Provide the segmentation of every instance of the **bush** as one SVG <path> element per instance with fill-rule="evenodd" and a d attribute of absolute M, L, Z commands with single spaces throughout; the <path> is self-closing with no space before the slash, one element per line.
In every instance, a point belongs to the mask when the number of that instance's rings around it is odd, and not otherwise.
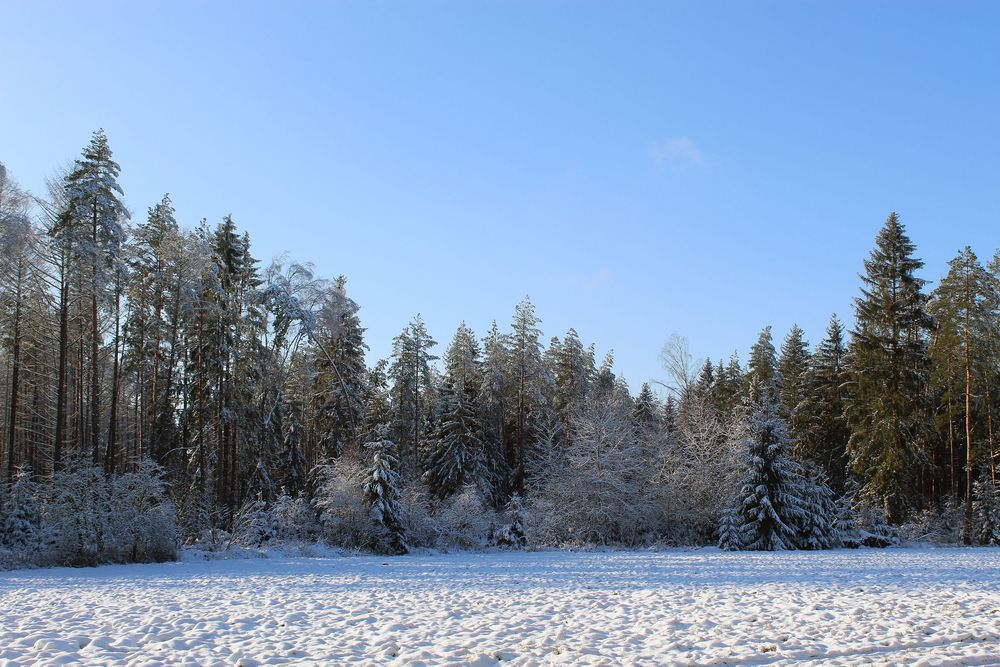
<path fill-rule="evenodd" d="M 111 536 L 111 559 L 120 562 L 154 562 L 175 559 L 178 535 L 176 513 L 172 503 L 167 499 L 162 468 L 150 460 L 139 462 L 136 472 L 128 472 L 114 478 L 111 483 L 109 527 Z"/>
<path fill-rule="evenodd" d="M 351 549 L 366 549 L 376 536 L 378 527 L 372 517 L 363 495 L 364 479 L 368 470 L 362 464 L 341 457 L 336 463 L 320 466 L 316 471 L 316 490 L 313 500 L 323 538 L 329 545 Z"/>
<path fill-rule="evenodd" d="M 3 536 L 0 542 L 0 565 L 7 567 L 35 566 L 57 564 L 87 566 L 110 562 L 143 562 L 171 560 L 177 556 L 177 521 L 173 506 L 166 495 L 162 469 L 151 461 L 140 461 L 135 470 L 108 478 L 102 469 L 83 459 L 70 459 L 53 476 L 52 482 L 47 488 L 32 481 L 30 472 L 25 469 L 20 472 L 8 495 L 3 514 Z"/>
<path fill-rule="evenodd" d="M 900 526 L 898 530 L 898 537 L 905 542 L 930 543 L 941 545 L 950 545 L 959 544 L 962 540 L 963 516 L 963 510 L 953 499 L 949 498 L 938 507 L 923 510 L 908 522 Z"/>
<path fill-rule="evenodd" d="M 439 534 L 439 545 L 464 549 L 476 549 L 486 545 L 496 522 L 496 513 L 485 503 L 481 493 L 474 485 L 465 485 L 460 491 L 443 502 L 438 514 Z"/>

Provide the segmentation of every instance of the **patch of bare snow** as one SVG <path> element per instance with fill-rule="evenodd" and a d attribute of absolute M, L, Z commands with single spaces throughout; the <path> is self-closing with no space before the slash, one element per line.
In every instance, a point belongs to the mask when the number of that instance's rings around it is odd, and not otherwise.
<path fill-rule="evenodd" d="M 368 556 L 223 560 L 0 573 L 0 665 L 68 664 L 196 665 L 341 664 L 380 665 L 664 665 L 862 664 L 943 665 L 1000 664 L 1000 548 L 972 549 L 901 549 L 818 552 L 730 553 L 717 551 L 466 553 L 388 558 Z"/>

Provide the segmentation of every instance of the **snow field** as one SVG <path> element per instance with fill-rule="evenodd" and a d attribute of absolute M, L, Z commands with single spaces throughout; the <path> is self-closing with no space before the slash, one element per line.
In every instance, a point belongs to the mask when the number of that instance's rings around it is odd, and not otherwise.
<path fill-rule="evenodd" d="M 1000 548 L 971 549 L 904 549 L 814 552 L 732 553 L 712 549 L 653 552 L 536 552 L 386 557 L 280 558 L 20 571 L 0 574 L 0 665 L 64 664 L 205 665 L 321 664 L 326 665 L 514 665 L 823 664 L 969 665 L 1000 664 Z"/>

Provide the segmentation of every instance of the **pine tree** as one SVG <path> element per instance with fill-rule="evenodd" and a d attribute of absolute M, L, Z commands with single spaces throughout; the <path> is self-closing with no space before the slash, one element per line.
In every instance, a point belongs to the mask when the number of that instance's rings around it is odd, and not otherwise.
<path fill-rule="evenodd" d="M 29 218 L 29 199 L 26 193 L 8 178 L 4 167 L 0 163 L 0 305 L 0 341 L 8 342 L 10 377 L 8 392 L 6 435 L 6 484 L 13 484 L 16 469 L 19 404 L 20 396 L 25 379 L 22 374 L 23 355 L 27 350 L 26 320 L 29 314 L 29 296 L 40 275 L 37 271 L 40 240 Z"/>
<path fill-rule="evenodd" d="M 965 499 L 965 542 L 972 543 L 974 469 L 978 458 L 985 458 L 986 448 L 977 436 L 988 431 L 988 412 L 984 408 L 985 388 L 994 365 L 991 347 L 997 333 L 997 316 L 995 308 L 1000 300 L 995 283 L 969 246 L 949 262 L 949 271 L 932 295 L 928 310 L 934 316 L 936 327 L 929 350 L 932 363 L 932 381 L 942 396 L 942 413 L 946 420 L 948 435 L 948 467 L 951 471 L 952 492 L 957 496 L 959 491 L 954 472 L 958 465 L 954 455 L 956 438 L 955 433 L 960 433 L 965 452 L 965 479 L 962 491 Z"/>
<path fill-rule="evenodd" d="M 478 398 L 478 404 L 483 432 L 484 453 L 486 472 L 495 494 L 505 498 L 511 491 L 512 476 L 506 449 L 508 439 L 507 416 L 509 409 L 512 383 L 508 373 L 509 367 L 508 360 L 509 354 L 508 337 L 500 333 L 495 320 L 483 341 L 482 382 Z"/>
<path fill-rule="evenodd" d="M 167 453 L 174 449 L 171 445 L 176 437 L 174 414 L 179 384 L 176 380 L 176 367 L 180 357 L 181 304 L 184 299 L 184 238 L 179 230 L 170 196 L 165 194 L 160 202 L 149 209 L 146 221 L 136 227 L 127 249 L 131 280 L 127 295 L 129 310 L 126 326 L 125 366 L 135 375 L 137 398 L 143 409 L 140 424 L 144 427 L 140 436 L 141 455 L 151 457 L 162 464 L 166 463 Z"/>
<path fill-rule="evenodd" d="M 398 471 L 399 461 L 395 454 L 395 445 L 388 439 L 384 437 L 367 445 L 372 454 L 372 462 L 363 489 L 364 497 L 370 508 L 371 518 L 379 528 L 379 532 L 371 546 L 377 552 L 393 555 L 404 554 L 408 551 L 404 536 L 402 507 L 400 503 L 400 479 Z"/>
<path fill-rule="evenodd" d="M 826 473 L 833 491 L 842 493 L 845 487 L 847 462 L 846 451 L 850 432 L 844 416 L 844 402 L 845 386 L 848 380 L 842 325 L 834 314 L 831 318 L 824 338 L 809 361 L 803 380 L 802 397 L 792 416 L 792 429 L 796 436 L 797 453 L 801 459 L 820 465 Z"/>
<path fill-rule="evenodd" d="M 302 448 L 306 429 L 302 416 L 302 404 L 298 400 L 290 402 L 284 422 L 284 451 L 280 467 L 284 474 L 282 486 L 283 492 L 293 497 L 305 489 L 307 463 Z"/>
<path fill-rule="evenodd" d="M 378 440 L 383 432 L 391 426 L 392 414 L 386 369 L 388 365 L 387 361 L 383 359 L 376 363 L 368 372 L 367 387 L 363 420 L 363 430 L 365 441 L 370 442 Z"/>
<path fill-rule="evenodd" d="M 100 128 L 93 134 L 90 143 L 64 182 L 66 209 L 52 233 L 69 249 L 79 285 L 87 284 L 86 294 L 81 294 L 88 304 L 90 384 L 89 407 L 89 444 L 93 463 L 100 462 L 101 395 L 99 350 L 101 346 L 101 308 L 107 282 L 117 268 L 121 249 L 126 237 L 126 231 L 123 222 L 129 218 L 129 213 L 122 201 L 123 191 L 117 181 L 121 167 L 114 161 L 107 137 Z"/>
<path fill-rule="evenodd" d="M 876 247 L 865 262 L 862 296 L 855 301 L 855 327 L 850 347 L 850 391 L 846 411 L 851 430 L 848 452 L 852 469 L 863 481 L 863 496 L 885 502 L 890 522 L 900 522 L 917 506 L 918 472 L 926 463 L 926 448 L 928 437 L 928 412 L 925 399 L 928 376 L 927 335 L 931 322 L 925 310 L 926 298 L 922 292 L 924 281 L 914 275 L 924 264 L 913 256 L 914 248 L 896 214 L 892 213 L 877 236 Z"/>
<path fill-rule="evenodd" d="M 606 399 L 614 393 L 616 382 L 616 377 L 613 371 L 614 361 L 614 350 L 609 350 L 605 355 L 601 365 L 597 372 L 594 384 L 594 395 L 598 398 Z"/>

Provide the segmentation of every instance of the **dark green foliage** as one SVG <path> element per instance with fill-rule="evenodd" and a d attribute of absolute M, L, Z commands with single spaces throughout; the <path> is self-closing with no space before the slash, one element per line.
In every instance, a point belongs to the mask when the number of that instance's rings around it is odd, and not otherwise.
<path fill-rule="evenodd" d="M 747 382 L 751 401 L 756 403 L 767 399 L 776 400 L 778 396 L 780 379 L 778 375 L 776 352 L 772 340 L 771 326 L 767 325 L 760 333 L 757 342 L 751 347 Z"/>
<path fill-rule="evenodd" d="M 927 338 L 932 322 L 925 309 L 926 297 L 922 290 L 925 281 L 915 275 L 924 264 L 914 257 L 914 246 L 906 235 L 897 215 L 892 213 L 877 236 L 876 247 L 865 262 L 862 296 L 855 301 L 855 327 L 850 347 L 850 382 L 845 411 L 852 431 L 848 445 L 851 468 L 862 481 L 862 496 L 885 503 L 890 521 L 899 522 L 919 504 L 919 471 L 926 466 L 930 428 L 926 389 L 929 373 Z"/>
<path fill-rule="evenodd" d="M 846 450 L 850 432 L 844 414 L 844 396 L 848 379 L 842 325 L 836 317 L 832 315 L 826 334 L 809 361 L 803 380 L 802 398 L 792 415 L 791 422 L 796 439 L 797 454 L 803 459 L 819 465 L 827 474 L 831 488 L 840 494 L 845 490 L 847 459 Z"/>

